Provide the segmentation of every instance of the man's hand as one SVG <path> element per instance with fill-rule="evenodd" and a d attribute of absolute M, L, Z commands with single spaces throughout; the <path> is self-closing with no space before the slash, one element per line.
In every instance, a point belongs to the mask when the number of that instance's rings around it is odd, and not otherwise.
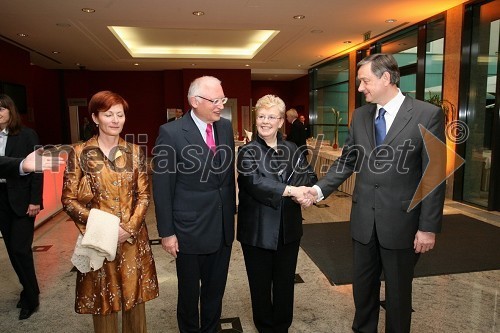
<path fill-rule="evenodd" d="M 432 250 L 435 244 L 435 233 L 422 231 L 418 230 L 415 236 L 414 245 L 415 254 L 416 253 L 424 253 L 428 251 Z"/>
<path fill-rule="evenodd" d="M 294 200 L 302 205 L 302 207 L 308 207 L 315 203 L 317 201 L 318 195 L 317 191 L 314 188 L 310 187 L 300 187 L 300 196 L 296 198 L 294 196 Z M 293 190 L 292 193 L 293 195 Z"/>
<path fill-rule="evenodd" d="M 304 186 L 298 187 L 293 186 L 289 186 L 291 195 L 294 201 L 298 203 L 303 207 L 305 208 L 310 206 L 313 202 L 311 197 L 309 194 L 308 188 Z"/>
<path fill-rule="evenodd" d="M 162 247 L 166 252 L 170 254 L 175 258 L 177 258 L 177 252 L 179 252 L 179 249 L 177 237 L 174 235 L 166 237 L 163 237 L 161 241 L 162 245 Z"/>
<path fill-rule="evenodd" d="M 35 217 L 40 211 L 40 205 L 29 204 L 28 209 L 26 213 L 27 215 L 31 217 Z"/>
<path fill-rule="evenodd" d="M 60 156 L 55 157 L 48 155 L 42 155 L 44 151 L 42 147 L 31 153 L 23 160 L 22 164 L 22 168 L 23 172 L 28 173 L 36 171 L 39 172 L 45 170 L 57 170 L 59 166 L 64 164 L 65 160 Z"/>
<path fill-rule="evenodd" d="M 313 202 L 316 202 L 318 199 L 318 193 L 316 189 L 312 187 L 309 187 L 308 190 L 310 196 L 313 200 Z"/>

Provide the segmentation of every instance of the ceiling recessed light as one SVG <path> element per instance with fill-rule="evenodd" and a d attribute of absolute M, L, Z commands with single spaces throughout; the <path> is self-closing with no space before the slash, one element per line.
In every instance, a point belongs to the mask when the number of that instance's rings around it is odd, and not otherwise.
<path fill-rule="evenodd" d="M 136 66 L 139 66 L 139 63 L 135 63 L 132 65 Z"/>
<path fill-rule="evenodd" d="M 292 17 L 295 19 L 299 19 L 297 20 L 305 19 L 305 15 L 296 15 Z"/>
<path fill-rule="evenodd" d="M 388 19 L 384 22 L 389 23 L 393 23 L 397 21 L 396 19 Z"/>
<path fill-rule="evenodd" d="M 296 65 L 299 67 L 303 66 L 299 64 L 300 65 Z"/>
<path fill-rule="evenodd" d="M 250 65 L 249 64 L 245 64 L 245 67 L 249 67 Z"/>
<path fill-rule="evenodd" d="M 315 29 L 316 30 L 311 30 L 310 33 L 316 34 L 323 33 L 323 30 Z"/>
<path fill-rule="evenodd" d="M 342 42 L 345 44 L 349 44 L 353 43 L 349 40 Z"/>
<path fill-rule="evenodd" d="M 196 16 L 202 16 L 206 14 L 202 11 L 194 11 L 192 14 Z"/>
<path fill-rule="evenodd" d="M 80 66 L 81 64 L 77 62 L 78 63 L 75 63 L 76 66 Z"/>
<path fill-rule="evenodd" d="M 21 37 L 28 37 L 28 34 L 22 33 L 18 33 L 17 35 Z"/>
<path fill-rule="evenodd" d="M 196 66 L 196 64 L 194 63 L 192 63 L 191 66 Z"/>
<path fill-rule="evenodd" d="M 61 52 L 57 51 L 52 51 L 53 54 L 58 54 Z"/>
<path fill-rule="evenodd" d="M 95 9 L 91 8 L 82 8 L 81 10 L 86 13 L 94 13 L 95 11 Z"/>

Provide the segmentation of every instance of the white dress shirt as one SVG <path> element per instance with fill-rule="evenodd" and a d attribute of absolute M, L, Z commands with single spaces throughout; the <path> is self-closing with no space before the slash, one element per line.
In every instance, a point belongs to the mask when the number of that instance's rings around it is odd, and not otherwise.
<path fill-rule="evenodd" d="M 8 136 L 8 129 L 6 128 L 1 131 L 0 132 L 0 156 L 5 156 L 5 153 Z M 7 181 L 4 179 L 0 178 L 0 183 L 4 183 Z"/>
<path fill-rule="evenodd" d="M 195 123 L 198 128 L 203 139 L 207 142 L 206 138 L 207 134 L 206 136 L 207 123 L 206 123 L 195 115 L 194 111 L 190 110 L 192 111 L 190 113 Z M 215 142 L 214 130 L 212 130 L 212 136 L 214 140 L 213 142 Z"/>

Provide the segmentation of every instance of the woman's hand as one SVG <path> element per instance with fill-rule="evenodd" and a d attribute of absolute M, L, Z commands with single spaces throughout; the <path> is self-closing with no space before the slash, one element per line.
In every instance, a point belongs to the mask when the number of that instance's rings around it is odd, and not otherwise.
<path fill-rule="evenodd" d="M 128 240 L 131 236 L 131 234 L 130 233 L 126 231 L 120 226 L 119 228 L 119 232 L 118 243 L 121 244 Z"/>
<path fill-rule="evenodd" d="M 304 208 L 308 207 L 314 202 L 314 198 L 310 195 L 309 190 L 309 188 L 304 186 L 297 187 L 293 186 L 287 186 L 285 190 L 285 195 L 287 196 L 291 196 L 295 202 L 299 203 Z"/>

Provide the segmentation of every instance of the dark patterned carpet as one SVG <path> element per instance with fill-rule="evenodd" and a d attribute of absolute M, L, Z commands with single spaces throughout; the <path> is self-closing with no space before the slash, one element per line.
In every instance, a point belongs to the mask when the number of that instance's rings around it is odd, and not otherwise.
<path fill-rule="evenodd" d="M 444 216 L 442 231 L 436 238 L 436 244 L 433 250 L 420 256 L 419 260 L 415 268 L 415 277 L 420 277 L 481 271 L 500 269 L 500 228 L 461 214 Z M 303 249 L 326 276 L 332 285 L 352 284 L 352 241 L 350 235 L 348 221 L 331 223 L 305 224 L 303 237 L 301 243 Z"/>

